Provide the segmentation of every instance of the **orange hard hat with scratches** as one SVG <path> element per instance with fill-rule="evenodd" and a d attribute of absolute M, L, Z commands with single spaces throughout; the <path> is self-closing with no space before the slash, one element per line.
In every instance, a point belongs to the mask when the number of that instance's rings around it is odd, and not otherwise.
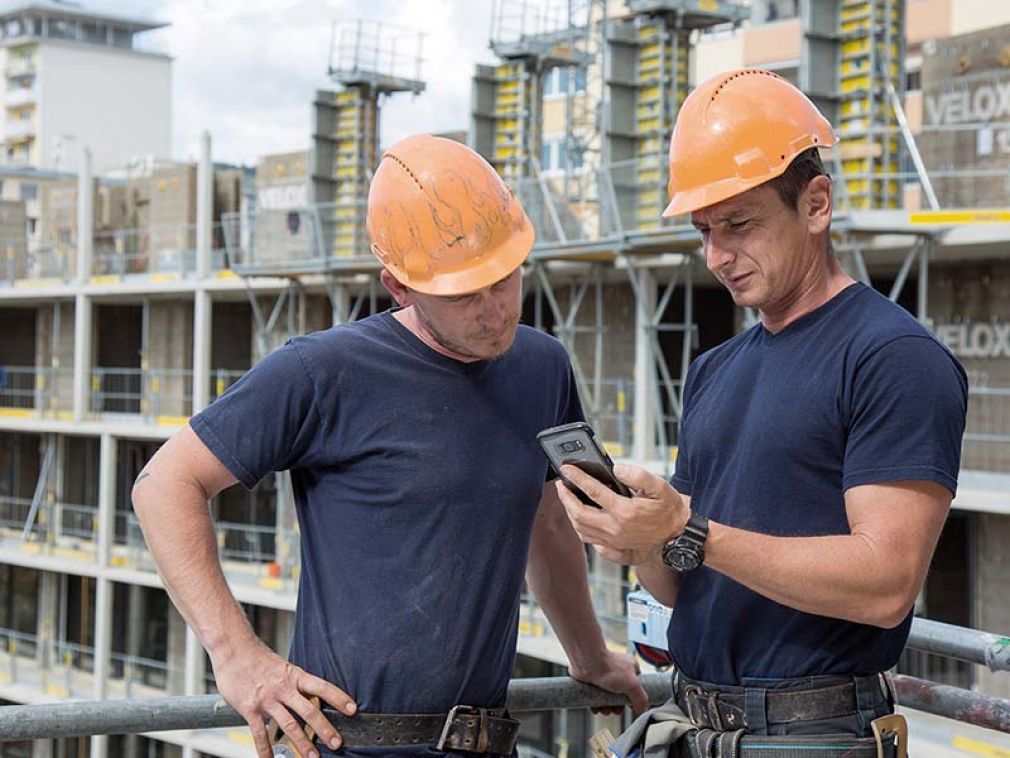
<path fill-rule="evenodd" d="M 743 69 L 718 75 L 702 83 L 686 98 L 677 115 L 669 150 L 669 204 L 662 216 L 667 217 L 688 213 L 740 194 L 784 173 L 794 158 L 811 147 L 831 147 L 838 141 L 829 122 L 802 92 L 777 74 L 759 69 Z"/>
<path fill-rule="evenodd" d="M 398 142 L 384 152 L 370 185 L 366 223 L 373 253 L 399 282 L 423 294 L 443 296 L 461 295 L 482 289 L 508 276 L 526 259 L 534 244 L 534 229 L 517 198 L 497 173 L 479 154 L 459 142 L 429 135 L 414 135 Z"/>

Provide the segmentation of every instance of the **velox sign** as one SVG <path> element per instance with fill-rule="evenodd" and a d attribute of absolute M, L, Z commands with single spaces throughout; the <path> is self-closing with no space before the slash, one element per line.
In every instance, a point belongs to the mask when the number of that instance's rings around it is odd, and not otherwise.
<path fill-rule="evenodd" d="M 946 92 L 936 95 L 928 95 L 925 99 L 927 123 L 934 125 L 953 125 L 965 123 L 1010 120 L 1010 81 L 983 82 L 972 89 Z"/>
<path fill-rule="evenodd" d="M 936 336 L 959 358 L 983 358 L 987 359 L 1010 358 L 1010 323 L 990 322 L 966 322 L 968 323 L 938 324 L 935 328 Z"/>

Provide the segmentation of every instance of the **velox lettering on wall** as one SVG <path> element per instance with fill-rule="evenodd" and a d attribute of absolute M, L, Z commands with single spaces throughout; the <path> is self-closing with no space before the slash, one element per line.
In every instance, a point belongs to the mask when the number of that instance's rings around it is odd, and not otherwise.
<path fill-rule="evenodd" d="M 965 322 L 967 323 L 936 324 L 935 335 L 959 358 L 982 358 L 987 359 L 1010 358 L 1010 323 L 992 322 Z"/>
<path fill-rule="evenodd" d="M 953 125 L 965 123 L 1010 120 L 1010 80 L 1002 82 L 998 81 L 981 83 L 973 88 L 928 95 L 925 99 L 927 123 L 935 125 Z"/>

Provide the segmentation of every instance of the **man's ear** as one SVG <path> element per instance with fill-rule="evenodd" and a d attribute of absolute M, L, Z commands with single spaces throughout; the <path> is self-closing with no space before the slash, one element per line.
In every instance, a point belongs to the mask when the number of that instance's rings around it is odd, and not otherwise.
<path fill-rule="evenodd" d="M 805 216 L 809 233 L 815 235 L 827 232 L 829 228 L 832 215 L 833 187 L 830 177 L 826 175 L 821 175 L 815 177 L 809 182 L 800 199 L 800 209 Z"/>
<path fill-rule="evenodd" d="M 401 307 L 405 307 L 411 304 L 409 301 L 410 289 L 398 281 L 387 269 L 383 269 L 380 273 L 380 281 L 396 303 Z"/>

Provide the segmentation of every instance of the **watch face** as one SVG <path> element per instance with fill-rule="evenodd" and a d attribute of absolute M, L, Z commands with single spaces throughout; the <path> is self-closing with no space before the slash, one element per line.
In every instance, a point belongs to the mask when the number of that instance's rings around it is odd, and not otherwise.
<path fill-rule="evenodd" d="M 671 568 L 677 571 L 684 572 L 696 569 L 703 562 L 703 553 L 700 545 L 684 544 L 681 540 L 677 540 L 663 548 L 662 561 Z"/>

